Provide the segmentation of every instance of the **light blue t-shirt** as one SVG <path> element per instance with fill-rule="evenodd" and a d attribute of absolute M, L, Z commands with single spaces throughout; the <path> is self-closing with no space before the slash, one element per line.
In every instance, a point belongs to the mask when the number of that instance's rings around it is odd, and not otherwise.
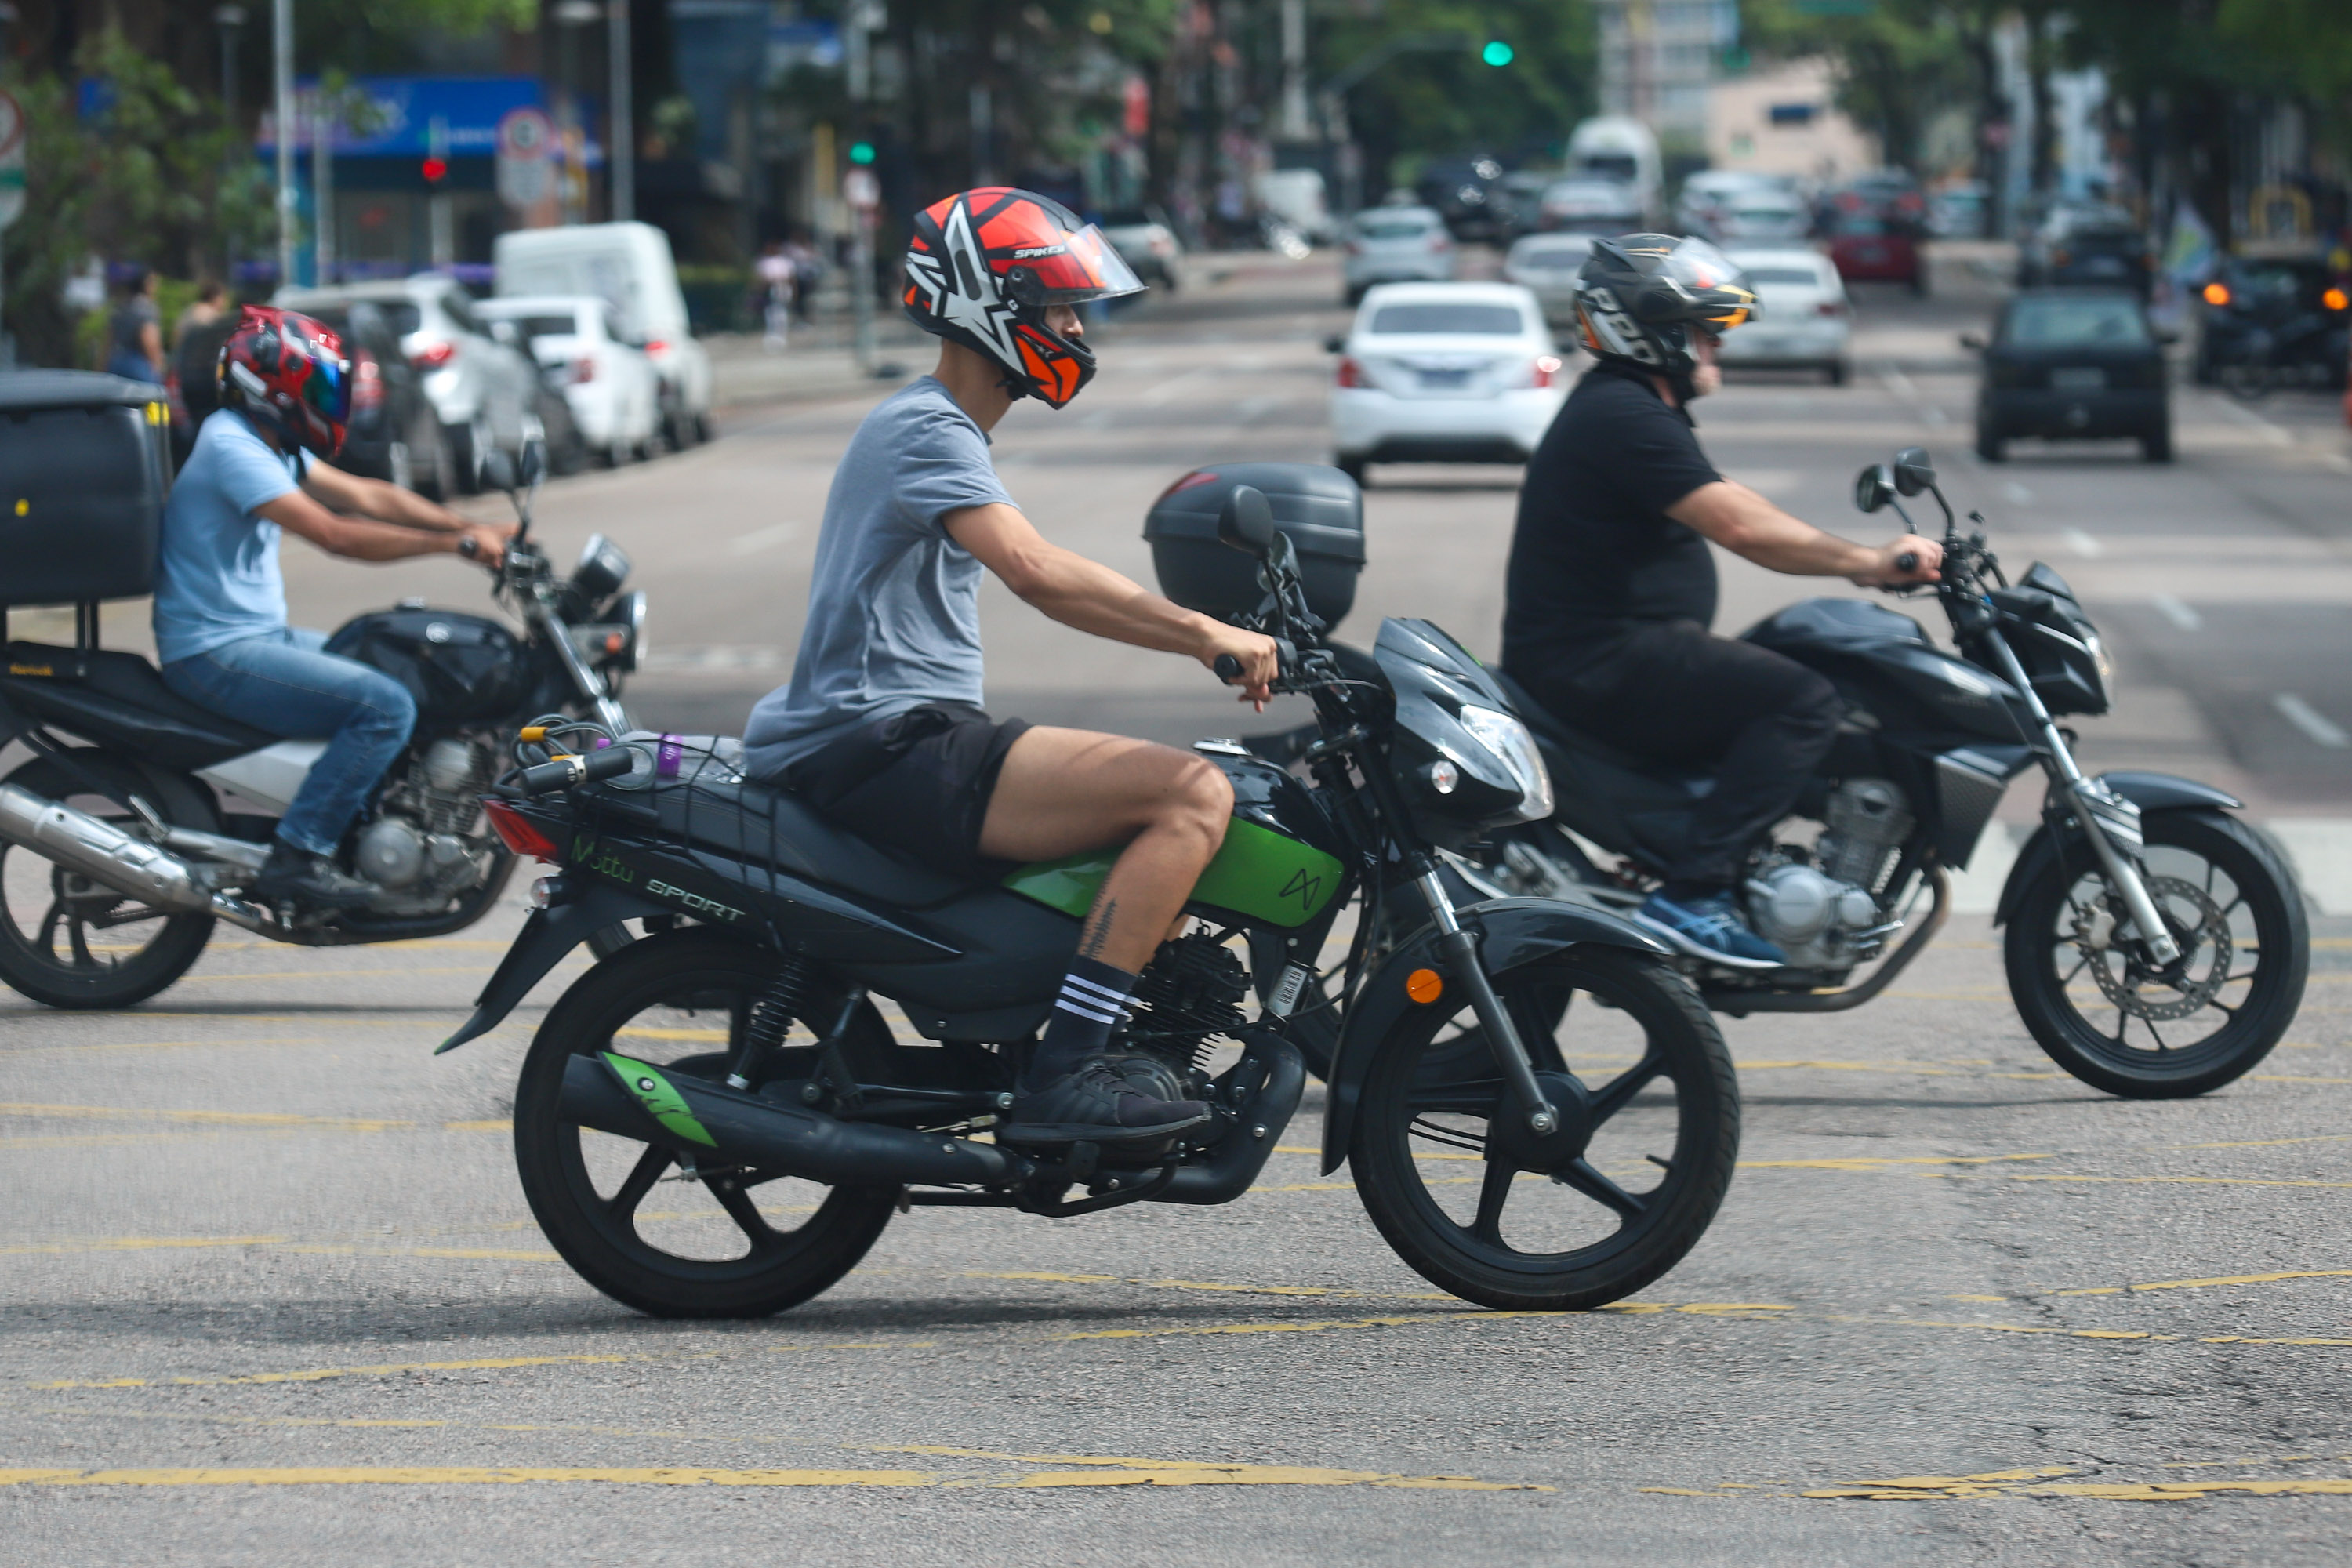
<path fill-rule="evenodd" d="M 278 557 L 280 526 L 257 515 L 257 509 L 298 489 L 302 458 L 281 456 L 262 440 L 239 412 L 221 408 L 207 417 L 168 498 L 163 519 L 158 588 L 153 602 L 152 622 L 160 661 L 169 664 L 241 639 L 283 629 L 289 617 Z"/>
<path fill-rule="evenodd" d="M 755 705 L 743 735 L 749 770 L 768 778 L 856 728 L 934 701 L 982 705 L 983 666 L 976 596 L 984 568 L 941 525 L 944 513 L 1010 500 L 992 465 L 987 437 L 936 378 L 924 375 L 870 411 L 852 437 L 831 484 L 816 552 L 807 615 L 792 679 Z"/>

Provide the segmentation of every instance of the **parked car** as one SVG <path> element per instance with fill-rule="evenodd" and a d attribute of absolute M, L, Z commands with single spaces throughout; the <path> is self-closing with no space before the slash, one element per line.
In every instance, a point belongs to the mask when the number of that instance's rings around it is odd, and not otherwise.
<path fill-rule="evenodd" d="M 616 312 L 603 300 L 588 296 L 523 297 L 487 300 L 478 307 L 484 319 L 509 323 L 520 337 L 565 407 L 583 444 L 610 466 L 649 456 L 660 432 L 660 379 L 648 354 L 625 341 Z"/>
<path fill-rule="evenodd" d="M 364 302 L 373 307 L 398 337 L 399 353 L 418 374 L 423 393 L 434 408 L 449 451 L 456 489 L 471 491 L 480 461 L 493 449 L 518 456 L 527 439 L 542 432 L 535 409 L 540 381 L 534 365 L 519 351 L 496 341 L 474 313 L 473 302 L 460 283 L 444 275 L 425 273 L 403 279 L 350 283 L 323 288 L 280 289 L 274 302 L 323 319 Z"/>
<path fill-rule="evenodd" d="M 1981 352 L 1983 365 L 1976 417 L 1977 451 L 1987 461 L 2002 461 L 2009 439 L 2029 436 L 2053 439 L 2137 437 L 2147 461 L 2168 461 L 2173 454 L 2163 337 L 2151 328 L 2143 302 L 2131 291 L 2047 289 L 2020 293 L 2006 303 L 1990 342 L 1975 333 L 1961 336 L 1962 346 Z"/>
<path fill-rule="evenodd" d="M 709 437 L 713 377 L 708 353 L 693 337 L 668 239 L 662 230 L 647 224 L 630 222 L 509 231 L 494 243 L 495 293 L 500 296 L 595 296 L 614 306 L 626 341 L 645 349 L 661 377 L 665 434 L 679 448 Z"/>
<path fill-rule="evenodd" d="M 1466 159 L 1442 161 L 1428 166 L 1416 183 L 1415 193 L 1421 204 L 1437 212 L 1457 241 L 1473 242 L 1503 237 L 1508 223 L 1508 209 L 1502 196 L 1503 167 L 1492 157 L 1479 156 Z"/>
<path fill-rule="evenodd" d="M 2065 203 L 2054 205 L 2021 245 L 2017 281 L 2020 288 L 2071 285 L 2130 289 L 2145 300 L 2149 293 L 2156 256 L 2133 216 L 2123 208 L 2104 205 Z"/>
<path fill-rule="evenodd" d="M 1576 279 L 1591 252 L 1593 236 L 1561 233 L 1530 235 L 1517 241 L 1506 257 L 1503 270 L 1504 280 L 1528 289 L 1538 300 L 1548 323 L 1559 328 L 1573 321 Z"/>
<path fill-rule="evenodd" d="M 2226 257 L 2198 295 L 2199 334 L 2193 374 L 2200 385 L 2228 382 L 2240 391 L 2301 383 L 2336 388 L 2346 384 L 2348 327 L 2352 327 L 2352 291 L 2322 255 L 2279 253 Z"/>
<path fill-rule="evenodd" d="M 1955 179 L 1937 187 L 1927 196 L 1927 231 L 1939 238 L 1979 239 L 1985 236 L 1989 215 L 1989 190 L 1981 181 Z"/>
<path fill-rule="evenodd" d="M 344 445 L 335 462 L 345 470 L 391 482 L 444 501 L 458 493 L 462 483 L 455 456 L 432 401 L 425 395 L 421 374 L 404 352 L 399 332 L 377 303 L 362 300 L 347 305 L 317 305 L 308 311 L 340 335 L 352 367 L 353 401 Z"/>
<path fill-rule="evenodd" d="M 1383 283 L 1408 280 L 1451 280 L 1457 261 L 1454 243 L 1440 214 L 1423 205 L 1384 205 L 1360 213 L 1350 226 L 1344 263 L 1344 285 L 1348 302 L 1352 305 L 1361 300 L 1370 288 Z"/>
<path fill-rule="evenodd" d="M 1106 240 L 1144 283 L 1171 293 L 1181 289 L 1182 247 L 1164 212 L 1155 205 L 1115 210 L 1103 215 L 1097 225 Z"/>
<path fill-rule="evenodd" d="M 1536 232 L 1540 228 L 1540 210 L 1543 193 L 1559 179 L 1558 173 L 1531 170 L 1507 172 L 1496 198 L 1507 208 L 1507 230 L 1515 237 Z"/>
<path fill-rule="evenodd" d="M 1831 384 L 1842 384 L 1848 379 L 1852 311 L 1839 272 L 1827 258 L 1808 247 L 1791 246 L 1769 248 L 1740 247 L 1726 252 L 1746 273 L 1759 298 L 1756 319 L 1724 336 L 1717 354 L 1724 366 L 1811 368 L 1822 371 Z"/>
<path fill-rule="evenodd" d="M 1824 226 L 1829 254 L 1842 279 L 1847 281 L 1888 281 L 1906 284 L 1915 294 L 1924 295 L 1928 289 L 1917 242 L 1916 226 L 1884 210 L 1869 206 L 1832 204 Z"/>
<path fill-rule="evenodd" d="M 1308 168 L 1266 170 L 1253 178 L 1252 194 L 1262 210 L 1276 216 L 1313 244 L 1328 246 L 1338 237 L 1339 226 L 1328 207 L 1326 183 L 1320 172 Z"/>
<path fill-rule="evenodd" d="M 1813 224 L 1810 206 L 1792 191 L 1772 186 L 1759 186 L 1733 193 L 1715 214 L 1712 233 L 1724 245 L 1801 241 L 1807 237 Z"/>
<path fill-rule="evenodd" d="M 1532 291 L 1504 282 L 1381 285 L 1366 294 L 1349 333 L 1330 345 L 1339 353 L 1331 404 L 1337 465 L 1362 485 L 1370 462 L 1523 462 L 1533 452 L 1566 395 L 1563 362 Z"/>
<path fill-rule="evenodd" d="M 1674 222 L 1680 232 L 1717 238 L 1719 218 L 1738 196 L 1759 191 L 1781 189 L 1796 194 L 1769 176 L 1748 171 L 1708 169 L 1695 172 L 1685 178 L 1675 205 Z"/>
<path fill-rule="evenodd" d="M 1611 237 L 1630 232 L 1639 232 L 1647 228 L 1643 200 L 1634 185 L 1618 181 L 1588 177 L 1577 177 L 1559 181 L 1545 191 L 1538 212 L 1538 229 L 1545 231 L 1570 231 Z"/>

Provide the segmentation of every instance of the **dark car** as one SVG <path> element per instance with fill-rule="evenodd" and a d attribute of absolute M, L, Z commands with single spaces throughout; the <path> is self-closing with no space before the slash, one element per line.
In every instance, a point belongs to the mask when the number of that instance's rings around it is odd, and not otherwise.
<path fill-rule="evenodd" d="M 1457 242 L 1507 239 L 1514 213 L 1502 183 L 1506 174 L 1498 161 L 1481 155 L 1472 159 L 1439 162 L 1425 170 L 1414 186 L 1423 205 L 1436 210 Z"/>
<path fill-rule="evenodd" d="M 2146 300 L 2154 273 L 2154 253 L 2131 214 L 2113 205 L 2075 204 L 2056 205 L 2020 247 L 2019 287 L 2076 286 L 2129 289 Z"/>
<path fill-rule="evenodd" d="M 1916 295 L 1927 293 L 1927 281 L 1918 245 L 1918 222 L 1891 208 L 1842 196 L 1831 204 L 1821 224 L 1830 257 L 1844 281 L 1890 281 L 1906 284 Z"/>
<path fill-rule="evenodd" d="M 419 373 L 402 352 L 399 324 L 378 304 L 365 300 L 309 306 L 304 311 L 341 335 L 352 367 L 352 400 L 345 443 L 334 465 L 352 473 L 393 482 L 436 500 L 448 500 L 462 492 L 455 458 L 435 409 L 424 392 Z"/>
<path fill-rule="evenodd" d="M 2053 439 L 2136 437 L 2147 461 L 2169 461 L 2172 450 L 2163 337 L 2152 329 L 2140 299 L 2129 291 L 2070 289 L 2040 289 L 2017 295 L 2005 306 L 1990 343 L 1974 334 L 1963 335 L 1962 345 L 1982 353 L 1983 371 L 1976 416 L 1977 451 L 1987 461 L 2002 461 L 2008 440 L 2029 436 Z"/>
<path fill-rule="evenodd" d="M 2273 384 L 2297 384 L 2342 388 L 2346 384 L 2348 328 L 2352 328 L 2352 289 L 2319 256 L 2229 257 L 2199 293 L 2200 330 L 2193 374 L 2200 384 L 2230 384 L 2237 390 L 2266 389 Z"/>

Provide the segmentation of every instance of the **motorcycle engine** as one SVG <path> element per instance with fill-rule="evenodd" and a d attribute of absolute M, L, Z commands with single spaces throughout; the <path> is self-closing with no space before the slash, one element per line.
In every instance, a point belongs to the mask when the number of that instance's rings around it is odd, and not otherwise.
<path fill-rule="evenodd" d="M 485 844 L 478 835 L 479 795 L 492 779 L 488 749 L 473 741 L 446 736 L 430 743 L 389 784 L 380 799 L 377 816 L 359 834 L 354 849 L 354 869 L 383 890 L 368 906 L 377 913 L 431 913 L 442 910 L 453 898 L 478 886 L 490 865 Z"/>
<path fill-rule="evenodd" d="M 1825 811 L 1826 826 L 1810 855 L 1802 849 L 1777 846 L 1746 884 L 1746 904 L 1756 931 L 1782 948 L 1793 967 L 1841 972 L 1874 955 L 1885 933 L 1875 929 L 1885 924 L 1875 894 L 1913 825 L 1907 800 L 1897 787 L 1883 779 L 1847 780 L 1832 792 Z"/>
<path fill-rule="evenodd" d="M 1209 933 L 1197 931 L 1163 944 L 1140 974 L 1124 1030 L 1113 1036 L 1112 1049 L 1139 1054 L 1170 1072 L 1173 1089 L 1136 1079 L 1138 1088 L 1163 1098 L 1184 1098 L 1194 1091 L 1186 1080 L 1205 1068 L 1211 1037 L 1232 1034 L 1247 1021 L 1238 1005 L 1248 993 L 1248 980 L 1241 960 Z"/>

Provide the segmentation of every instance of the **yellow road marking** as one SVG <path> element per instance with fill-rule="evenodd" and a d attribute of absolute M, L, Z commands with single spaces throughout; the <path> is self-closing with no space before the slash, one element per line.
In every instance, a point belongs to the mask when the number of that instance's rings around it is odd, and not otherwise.
<path fill-rule="evenodd" d="M 286 1038 L 192 1041 L 126 1042 L 96 1042 L 85 1044 L 18 1047 L 0 1052 L 0 1059 L 12 1059 L 37 1055 L 95 1052 L 110 1052 L 298 1046 L 314 1046 L 331 1043 L 323 1037 L 301 1037 Z"/>
<path fill-rule="evenodd" d="M 2044 1160 L 2062 1157 L 2054 1153 L 2023 1153 L 2018 1154 L 1971 1156 L 1867 1157 L 1832 1157 L 1804 1160 L 1740 1161 L 1739 1169 L 1816 1169 L 1843 1171 L 1865 1171 L 1890 1167 L 1935 1164 L 1979 1164 Z"/>
<path fill-rule="evenodd" d="M 0 1486 L 86 1487 L 121 1486 L 158 1488 L 303 1485 L 464 1485 L 595 1482 L 636 1485 L 758 1487 L 918 1487 L 932 1485 L 939 1478 L 929 1472 L 910 1470 L 725 1469 L 693 1468 L 503 1468 L 464 1467 L 324 1467 L 319 1468 L 113 1469 L 110 1470 L 0 1469 Z"/>
<path fill-rule="evenodd" d="M 286 1243 L 287 1237 L 276 1236 L 207 1237 L 132 1237 L 92 1239 L 76 1242 L 0 1246 L 0 1255 L 66 1255 L 111 1251 L 247 1247 Z"/>
<path fill-rule="evenodd" d="M 2352 1187 L 2352 1183 L 2312 1180 L 2185 1176 L 2105 1176 L 2049 1173 L 1918 1173 L 1956 1180 L 1975 1179 L 1980 1175 L 1985 1179 L 2027 1182 L 2112 1184 L 2211 1184 L 2263 1187 L 2338 1188 Z"/>
<path fill-rule="evenodd" d="M 398 1120 L 313 1116 L 285 1113 L 85 1106 L 20 1102 L 0 1102 L 0 1116 L 43 1120 L 125 1120 L 274 1127 L 318 1127 L 353 1131 L 371 1132 L 411 1126 L 410 1122 Z"/>
<path fill-rule="evenodd" d="M 500 1119 L 448 1121 L 442 1124 L 445 1131 L 458 1131 L 508 1133 L 512 1131 L 511 1119 Z"/>
<path fill-rule="evenodd" d="M 230 1386 L 328 1381 L 349 1377 L 387 1376 L 432 1372 L 502 1370 L 556 1365 L 594 1365 L 646 1363 L 679 1357 L 640 1353 L 581 1353 L 394 1363 L 236 1374 L 92 1380 L 59 1380 L 26 1385 L 38 1392 L 200 1386 Z M 686 1360 L 717 1355 L 719 1352 L 688 1354 Z"/>

